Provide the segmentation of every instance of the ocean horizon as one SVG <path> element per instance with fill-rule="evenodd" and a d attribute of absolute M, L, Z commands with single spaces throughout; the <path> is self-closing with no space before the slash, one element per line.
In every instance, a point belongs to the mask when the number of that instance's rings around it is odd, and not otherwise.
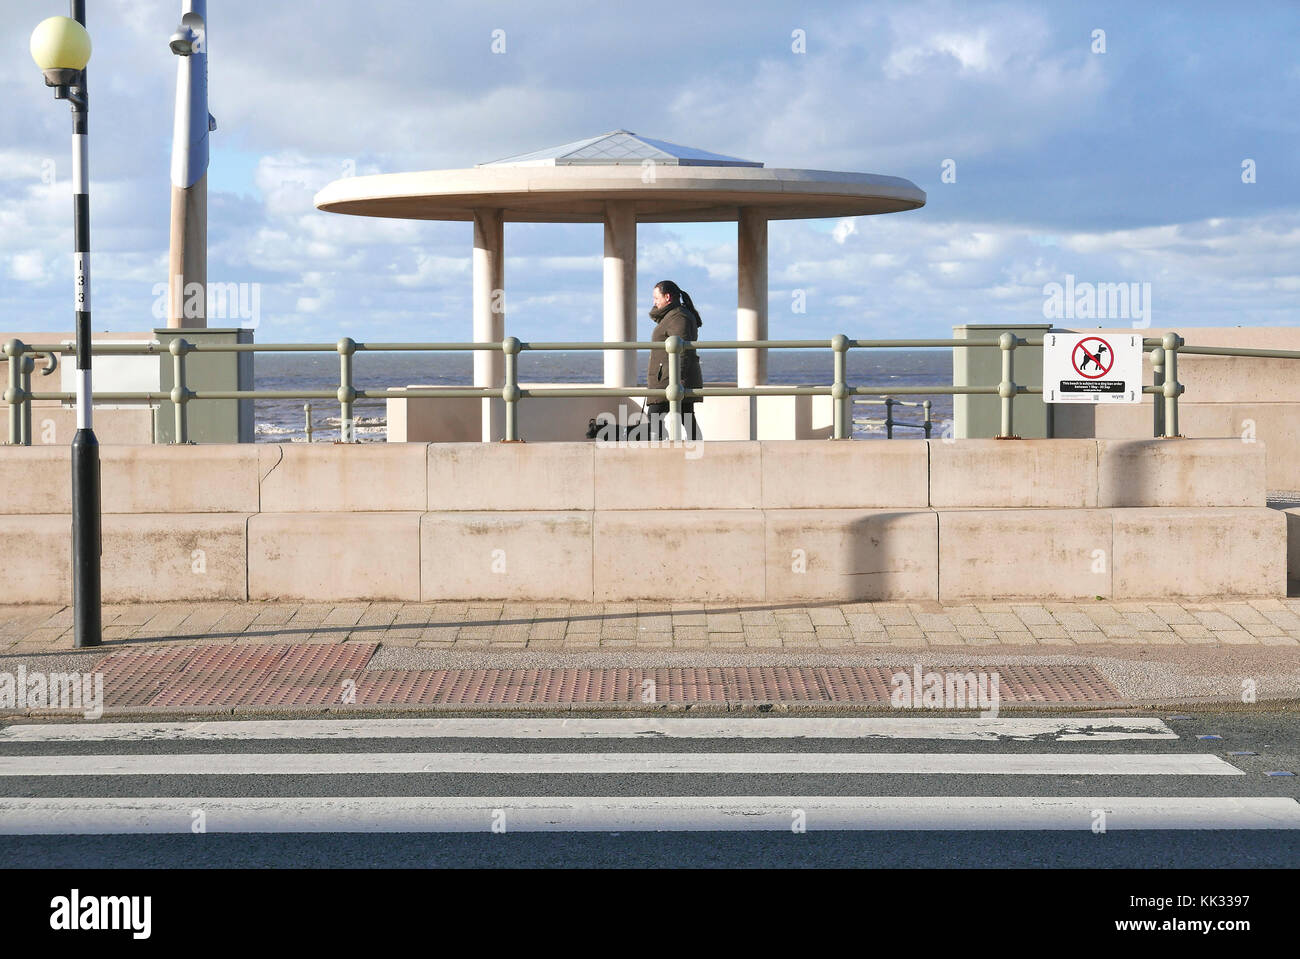
<path fill-rule="evenodd" d="M 354 385 L 359 389 L 385 389 L 421 385 L 472 385 L 472 355 L 467 353 L 400 353 L 357 353 L 354 358 Z M 952 348 L 922 350 L 855 350 L 848 353 L 848 378 L 852 386 L 880 386 L 882 394 L 891 388 L 951 385 L 952 379 Z M 269 443 L 306 441 L 305 404 L 310 401 L 316 441 L 336 439 L 339 427 L 339 404 L 328 400 L 259 400 L 255 402 L 255 441 Z M 335 354 L 271 353 L 255 355 L 255 389 L 314 391 L 338 387 L 338 360 Z M 603 359 L 600 351 L 521 353 L 518 374 L 523 382 L 598 384 L 603 380 Z M 833 381 L 833 358 L 829 350 L 771 350 L 768 356 L 768 382 L 785 385 L 830 385 Z M 383 442 L 386 437 L 386 401 L 360 399 L 353 405 L 358 442 Z M 706 383 L 736 381 L 735 351 L 708 351 L 701 357 Z M 952 420 L 952 399 L 950 395 L 900 397 L 909 401 L 931 400 L 935 436 L 941 435 L 944 423 Z M 884 405 L 855 404 L 853 417 L 884 419 Z M 884 425 L 860 425 L 854 427 L 854 438 L 885 439 Z M 896 407 L 894 419 L 921 424 L 924 411 L 918 407 Z M 894 437 L 924 437 L 922 429 L 896 428 Z M 638 380 L 644 382 L 647 355 L 638 353 Z M 585 423 L 575 427 L 575 440 L 584 439 Z"/>

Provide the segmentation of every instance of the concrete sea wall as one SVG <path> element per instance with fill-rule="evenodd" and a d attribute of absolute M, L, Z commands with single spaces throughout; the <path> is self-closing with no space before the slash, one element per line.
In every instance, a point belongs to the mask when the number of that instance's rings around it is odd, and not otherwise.
<path fill-rule="evenodd" d="M 1265 507 L 1265 445 L 1233 439 L 1190 440 L 735 441 L 655 448 L 600 446 L 594 443 L 119 446 L 102 448 L 104 601 L 238 599 L 307 601 L 480 599 L 825 601 L 1274 596 L 1286 594 L 1286 515 Z M 0 451 L 5 602 L 62 602 L 70 596 L 70 471 L 67 447 L 3 447 Z"/>

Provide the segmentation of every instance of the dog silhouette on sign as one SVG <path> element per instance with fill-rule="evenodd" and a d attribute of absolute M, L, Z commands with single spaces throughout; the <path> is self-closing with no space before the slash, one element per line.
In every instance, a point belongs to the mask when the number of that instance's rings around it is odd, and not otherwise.
<path fill-rule="evenodd" d="M 1095 355 L 1091 353 L 1084 347 L 1080 343 L 1080 349 L 1085 353 L 1085 358 L 1082 362 L 1079 367 L 1080 372 L 1084 371 L 1090 362 L 1097 367 L 1098 371 L 1102 369 L 1100 357 L 1109 350 L 1105 344 L 1099 345 Z"/>

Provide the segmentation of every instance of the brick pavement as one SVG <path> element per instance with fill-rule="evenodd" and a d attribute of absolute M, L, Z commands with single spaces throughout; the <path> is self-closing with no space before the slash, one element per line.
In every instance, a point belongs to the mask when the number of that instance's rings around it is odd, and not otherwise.
<path fill-rule="evenodd" d="M 1300 645 L 1300 599 L 1260 599 L 1212 602 L 1162 601 L 1132 602 L 862 603 L 809 606 L 713 603 L 352 602 L 348 603 L 224 602 L 118 604 L 104 607 L 104 645 L 109 647 L 183 644 L 361 642 L 390 646 L 459 650 L 760 650 L 849 651 L 857 649 L 955 647 L 1081 647 L 1149 645 L 1195 647 Z M 52 653 L 72 648 L 72 609 L 65 605 L 0 605 L 0 655 Z"/>

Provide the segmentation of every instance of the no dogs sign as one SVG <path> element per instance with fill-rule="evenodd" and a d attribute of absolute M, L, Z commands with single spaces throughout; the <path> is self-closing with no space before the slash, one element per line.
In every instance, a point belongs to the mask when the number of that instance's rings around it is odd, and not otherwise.
<path fill-rule="evenodd" d="M 1044 335 L 1043 373 L 1043 399 L 1050 403 L 1141 403 L 1143 338 L 1139 335 L 1060 333 L 1052 332 Z"/>

